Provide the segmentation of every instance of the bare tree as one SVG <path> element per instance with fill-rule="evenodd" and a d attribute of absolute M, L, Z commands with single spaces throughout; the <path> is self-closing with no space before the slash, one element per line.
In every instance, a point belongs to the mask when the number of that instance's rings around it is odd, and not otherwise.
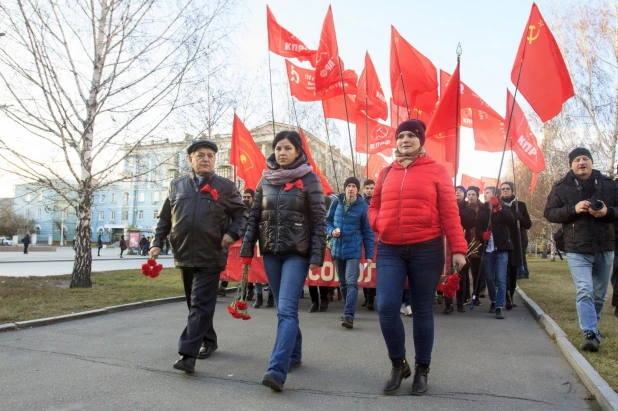
<path fill-rule="evenodd" d="M 603 157 L 601 160 L 606 164 L 604 171 L 614 176 L 618 141 L 618 111 L 616 106 L 618 99 L 618 3 L 614 0 L 592 0 L 585 2 L 575 3 L 571 1 L 554 4 L 552 28 L 560 45 L 573 81 L 575 97 L 571 113 L 572 125 L 578 128 L 583 135 L 587 137 L 585 141 L 594 152 Z"/>
<path fill-rule="evenodd" d="M 0 40 L 0 79 L 5 89 L 0 96 L 0 112 L 27 131 L 27 145 L 13 137 L 0 136 L 0 156 L 4 168 L 26 180 L 51 188 L 77 211 L 77 221 L 75 239 L 76 255 L 70 287 L 90 287 L 91 261 L 90 241 L 93 194 L 96 190 L 135 177 L 126 173 L 117 173 L 124 161 L 149 139 L 160 138 L 173 127 L 172 121 L 177 111 L 195 101 L 187 98 L 208 75 L 208 70 L 203 70 L 206 60 L 213 60 L 234 26 L 226 20 L 236 6 L 236 0 L 130 0 L 17 0 L 0 4 L 0 23 L 6 33 Z M 34 148 L 45 150 L 45 156 L 36 155 Z M 139 171 L 146 176 L 150 168 Z"/>

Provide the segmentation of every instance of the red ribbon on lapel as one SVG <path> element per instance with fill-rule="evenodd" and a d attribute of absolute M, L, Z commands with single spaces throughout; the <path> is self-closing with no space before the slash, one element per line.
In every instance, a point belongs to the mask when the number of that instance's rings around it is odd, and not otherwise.
<path fill-rule="evenodd" d="M 286 183 L 285 188 L 284 186 L 284 191 L 287 191 L 293 188 L 293 187 L 297 187 L 297 188 L 302 190 L 304 186 L 302 180 L 298 179 L 295 183 Z"/>
<path fill-rule="evenodd" d="M 207 193 L 210 193 L 213 198 L 215 201 L 218 200 L 219 196 L 217 190 L 215 189 L 211 189 L 209 184 L 206 184 L 200 191 Z"/>

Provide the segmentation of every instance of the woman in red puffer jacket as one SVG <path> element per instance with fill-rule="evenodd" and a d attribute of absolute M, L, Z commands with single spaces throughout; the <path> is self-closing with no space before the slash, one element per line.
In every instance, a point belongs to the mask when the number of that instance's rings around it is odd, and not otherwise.
<path fill-rule="evenodd" d="M 376 281 L 379 317 L 382 332 L 393 367 L 390 377 L 382 390 L 389 395 L 399 388 L 401 381 L 412 373 L 405 357 L 405 332 L 399 312 L 402 292 L 407 278 L 410 290 L 413 315 L 413 334 L 415 350 L 415 373 L 411 394 L 424 395 L 427 390 L 427 381 L 434 336 L 433 309 L 433 297 L 444 267 L 444 235 L 448 241 L 452 252 L 452 263 L 464 267 L 467 248 L 451 178 L 446 169 L 428 156 L 423 147 L 425 140 L 425 124 L 419 120 L 408 120 L 401 123 L 396 130 L 397 145 L 396 160 L 380 173 L 368 213 L 370 224 L 379 234 Z"/>

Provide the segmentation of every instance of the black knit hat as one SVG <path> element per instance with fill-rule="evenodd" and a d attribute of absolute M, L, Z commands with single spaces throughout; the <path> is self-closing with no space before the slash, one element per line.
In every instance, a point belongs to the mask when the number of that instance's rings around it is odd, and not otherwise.
<path fill-rule="evenodd" d="M 467 190 L 469 193 L 469 191 L 473 191 L 476 192 L 478 198 L 480 195 L 480 188 L 476 186 L 469 186 Z"/>
<path fill-rule="evenodd" d="M 593 163 L 593 158 L 589 150 L 585 148 L 579 147 L 572 150 L 569 154 L 569 167 L 570 167 L 575 159 L 576 158 L 583 155 L 587 156 Z"/>
<path fill-rule="evenodd" d="M 355 186 L 356 184 L 357 190 L 360 190 L 360 182 L 357 178 L 353 177 L 350 177 L 346 179 L 344 183 L 344 189 L 350 184 L 354 184 Z"/>
<path fill-rule="evenodd" d="M 215 142 L 205 139 L 200 139 L 193 141 L 187 148 L 187 152 L 189 155 L 196 150 L 201 147 L 209 148 L 213 150 L 216 154 L 218 152 L 218 148 Z"/>
<path fill-rule="evenodd" d="M 398 125 L 395 135 L 396 137 L 403 131 L 408 131 L 412 133 L 419 138 L 421 146 L 423 146 L 425 142 L 425 136 L 426 126 L 424 122 L 420 120 L 414 119 L 410 119 L 404 121 Z"/>

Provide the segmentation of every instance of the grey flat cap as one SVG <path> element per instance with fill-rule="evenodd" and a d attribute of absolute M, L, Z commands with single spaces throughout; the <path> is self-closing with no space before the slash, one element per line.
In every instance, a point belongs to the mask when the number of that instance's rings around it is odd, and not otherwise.
<path fill-rule="evenodd" d="M 215 142 L 205 139 L 200 139 L 192 142 L 187 148 L 187 153 L 190 154 L 196 150 L 201 147 L 209 148 L 211 149 L 216 153 L 218 152 L 218 148 Z"/>

